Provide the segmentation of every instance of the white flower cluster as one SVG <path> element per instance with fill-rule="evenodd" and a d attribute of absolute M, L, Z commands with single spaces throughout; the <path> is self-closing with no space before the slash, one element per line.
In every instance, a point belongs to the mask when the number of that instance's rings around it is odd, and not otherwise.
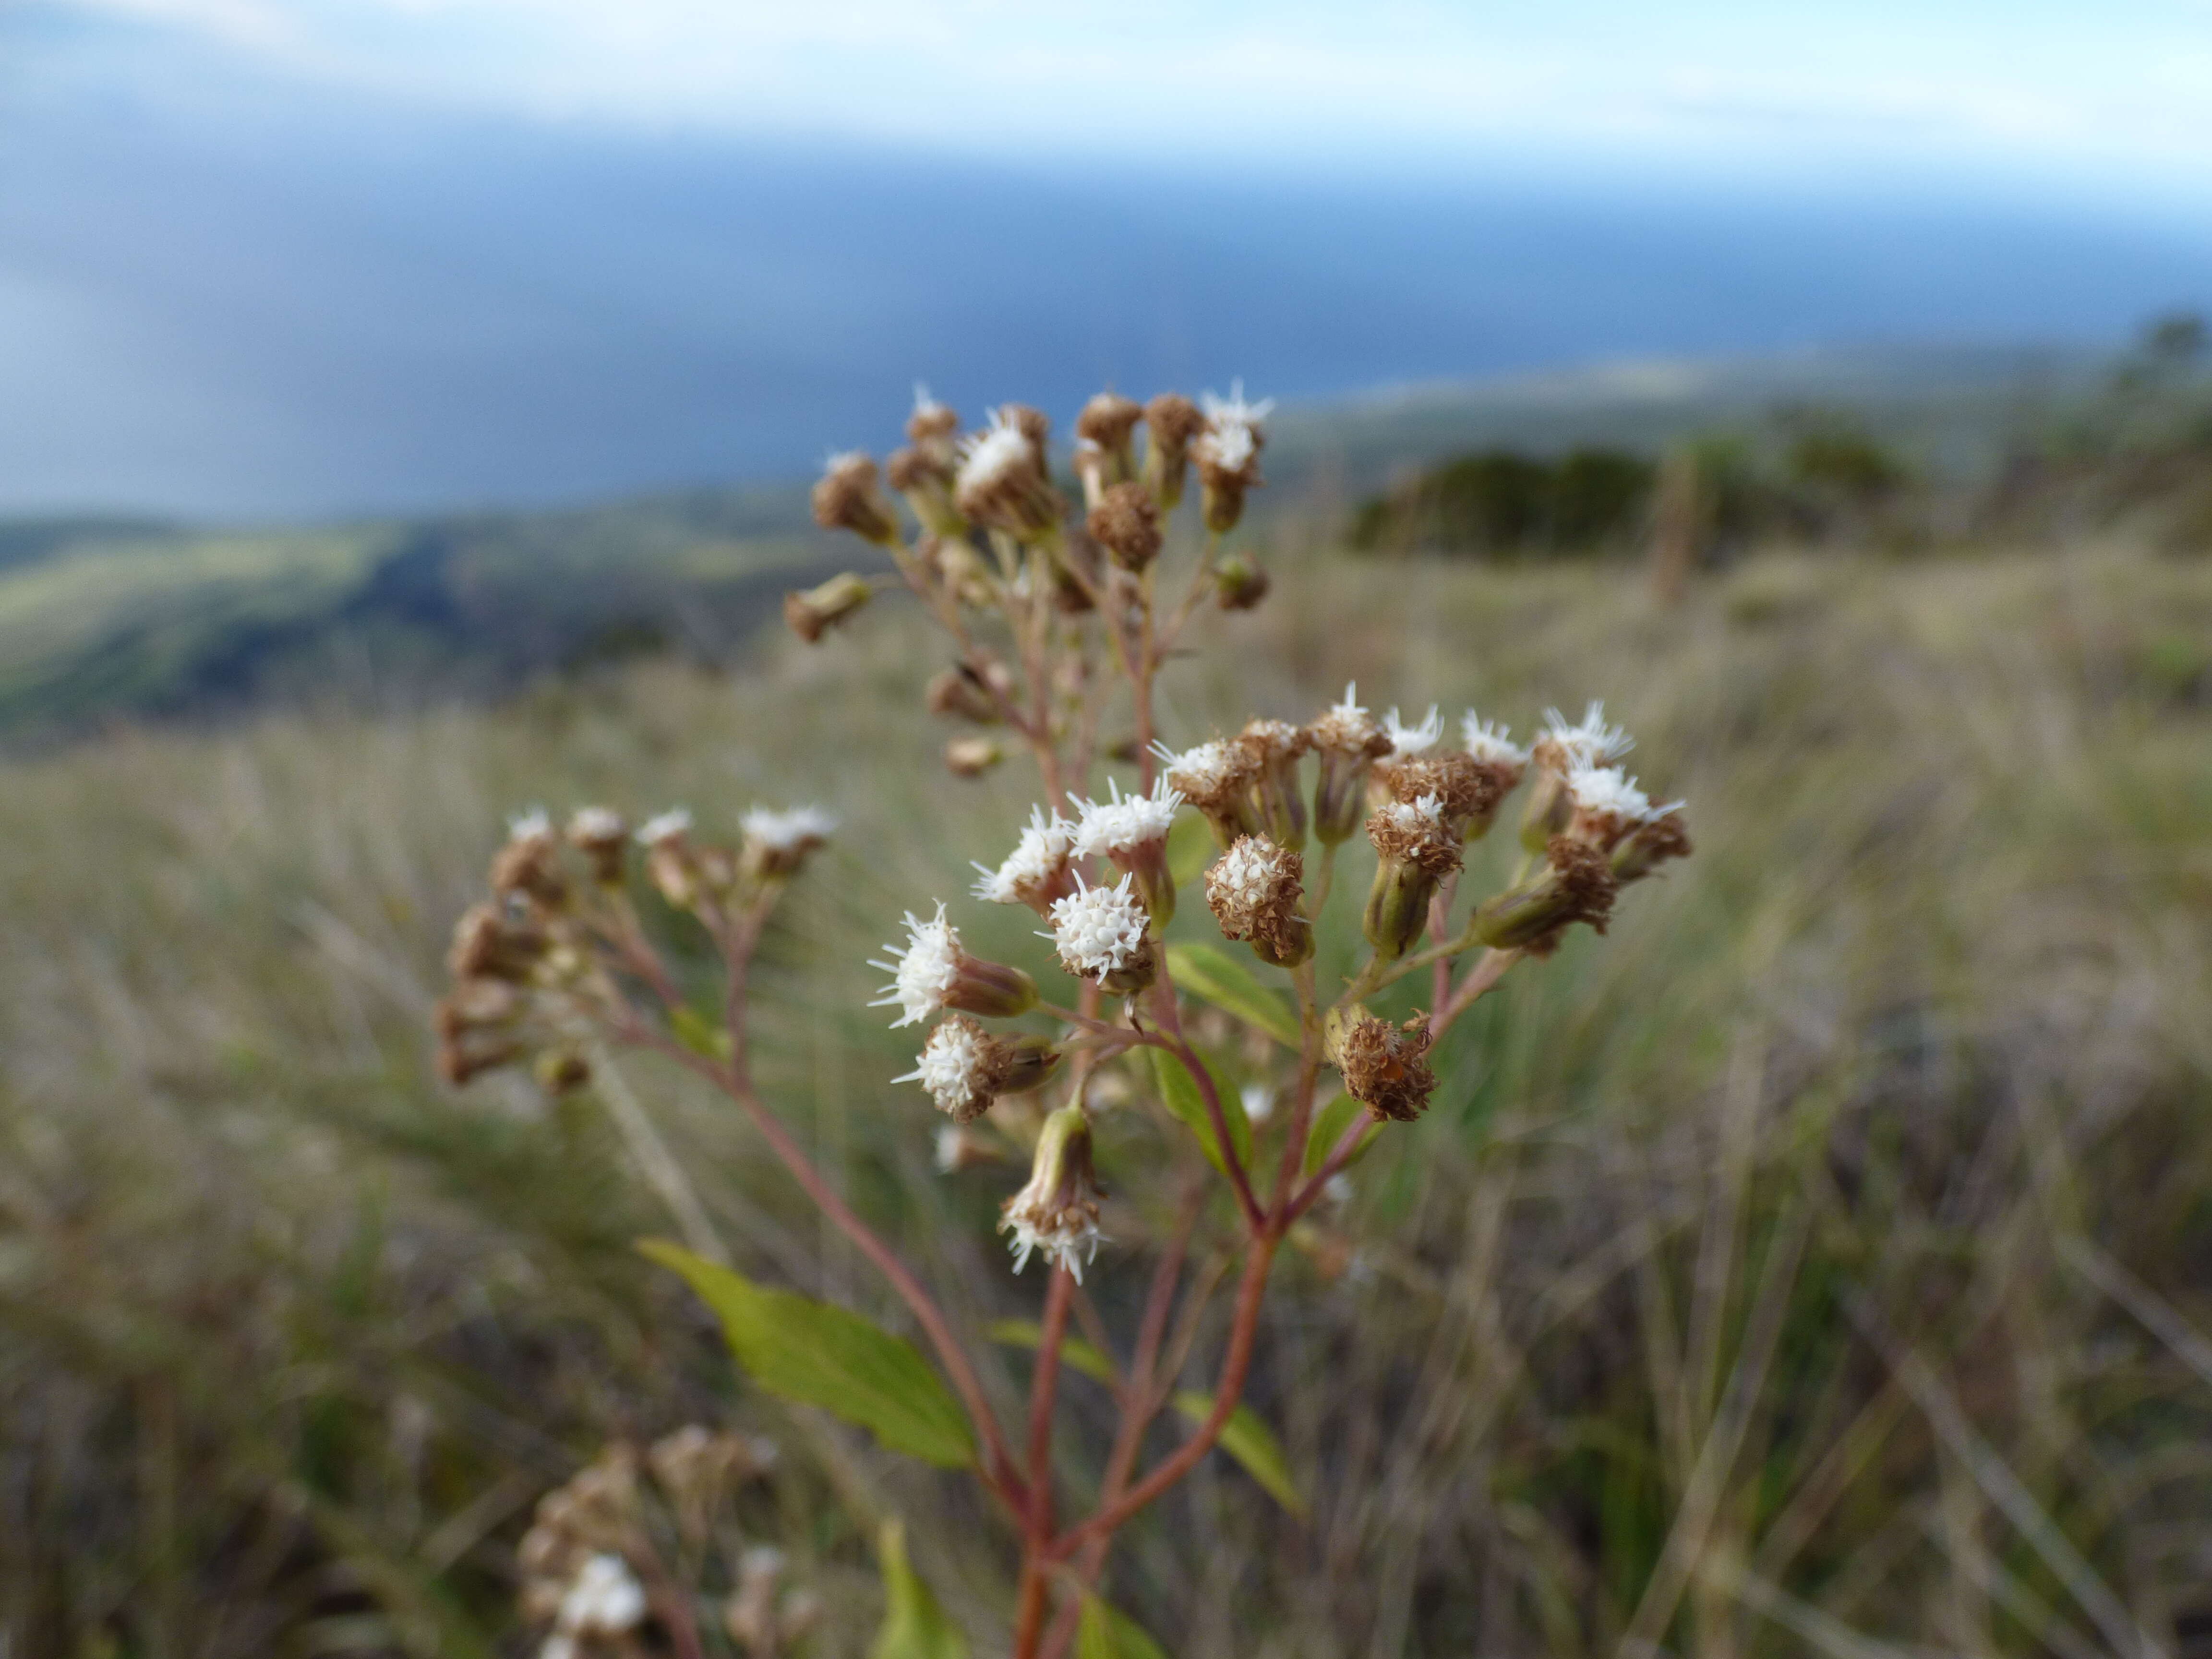
<path fill-rule="evenodd" d="M 957 981 L 963 949 L 957 933 L 945 919 L 945 907 L 941 901 L 933 919 L 925 922 L 908 911 L 903 918 L 909 936 L 904 947 L 885 946 L 895 953 L 893 961 L 870 960 L 869 964 L 892 975 L 893 981 L 870 1006 L 898 1006 L 902 1017 L 893 1022 L 893 1029 L 920 1023 L 944 1006 L 945 998 Z"/>
<path fill-rule="evenodd" d="M 1033 807 L 1029 824 L 1021 834 L 1012 854 L 994 870 L 978 862 L 974 864 L 982 878 L 973 887 L 975 896 L 995 903 L 1021 903 L 1029 902 L 1028 894 L 1049 887 L 1059 878 L 1074 849 L 1076 829 L 1055 811 L 1048 817 L 1042 808 Z"/>
<path fill-rule="evenodd" d="M 745 811 L 739 823 L 746 839 L 780 852 L 793 852 L 828 838 L 839 827 L 839 818 L 817 806 L 807 805 L 781 811 L 756 806 Z"/>
<path fill-rule="evenodd" d="M 1417 724 L 1409 726 L 1401 718 L 1399 708 L 1393 707 L 1385 717 L 1382 731 L 1392 744 L 1392 757 L 1401 759 L 1414 757 L 1431 747 L 1442 738 L 1444 723 L 1438 708 L 1432 704 L 1424 719 Z"/>
<path fill-rule="evenodd" d="M 1109 800 L 1105 803 L 1079 800 L 1080 813 L 1073 832 L 1073 851 L 1079 856 L 1126 856 L 1166 839 L 1184 796 L 1164 776 L 1157 780 L 1151 793 L 1122 796 L 1117 784 L 1109 780 Z"/>
<path fill-rule="evenodd" d="M 1028 437 L 1012 420 L 1006 409 L 994 411 L 988 429 L 964 439 L 956 488 L 962 495 L 993 489 L 1013 471 L 1030 463 L 1031 453 Z"/>
<path fill-rule="evenodd" d="M 1634 746 L 1634 741 L 1623 728 L 1605 722 L 1602 702 L 1594 701 L 1588 705 L 1582 722 L 1571 726 L 1557 708 L 1546 710 L 1547 735 L 1567 754 L 1571 766 L 1601 767 L 1626 755 Z"/>
<path fill-rule="evenodd" d="M 1156 742 L 1153 751 L 1164 765 L 1161 780 L 1187 799 L 1210 799 L 1243 775 L 1247 764 L 1242 750 L 1226 740 L 1211 739 L 1179 752 Z"/>
<path fill-rule="evenodd" d="M 1097 977 L 1125 968 L 1143 949 L 1149 921 L 1147 910 L 1132 890 L 1132 878 L 1126 874 L 1115 886 L 1090 885 L 1078 878 L 1078 890 L 1052 905 L 1052 932 L 1040 935 L 1053 939 L 1063 964 L 1073 973 L 1084 977 Z"/>
<path fill-rule="evenodd" d="M 963 1121 L 987 1107 L 993 1096 L 988 1083 L 995 1068 L 990 1036 L 969 1021 L 956 1018 L 944 1022 L 932 1030 L 914 1071 L 892 1079 L 896 1082 L 919 1081 L 938 1108 Z"/>

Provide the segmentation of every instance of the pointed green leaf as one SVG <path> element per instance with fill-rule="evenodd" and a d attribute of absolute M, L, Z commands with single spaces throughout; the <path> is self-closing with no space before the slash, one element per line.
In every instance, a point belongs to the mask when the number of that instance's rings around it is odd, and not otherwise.
<path fill-rule="evenodd" d="M 1249 1405 L 1240 1404 L 1232 1411 L 1218 1443 L 1231 1455 L 1286 1510 L 1303 1517 L 1307 1508 L 1291 1476 L 1284 1453 L 1271 1430 Z M 1211 1415 L 1213 1402 L 1209 1396 L 1194 1391 L 1181 1391 L 1173 1398 L 1176 1407 L 1194 1423 L 1202 1425 Z"/>
<path fill-rule="evenodd" d="M 1076 1659 L 1166 1659 L 1165 1653 L 1142 1627 L 1095 1595 L 1085 1594 L 1082 1603 L 1075 1650 Z"/>
<path fill-rule="evenodd" d="M 787 1291 L 765 1288 L 664 1240 L 647 1240 L 638 1247 L 646 1255 L 679 1273 L 720 1318 L 728 1345 L 738 1364 L 766 1389 L 790 1401 L 820 1407 L 872 1431 L 885 1446 L 945 1468 L 966 1467 L 976 1460 L 968 1418 L 927 1361 L 911 1345 L 847 1310 Z"/>
<path fill-rule="evenodd" d="M 1311 1176 L 1325 1162 L 1347 1129 L 1365 1113 L 1365 1109 L 1348 1093 L 1340 1094 L 1315 1115 L 1304 1156 L 1302 1168 L 1304 1175 Z M 1380 1121 L 1368 1115 L 1368 1127 L 1345 1167 L 1349 1168 L 1364 1155 L 1382 1127 Z"/>
<path fill-rule="evenodd" d="M 671 1029 L 679 1042 L 688 1048 L 708 1059 L 727 1061 L 733 1054 L 732 1041 L 727 1030 L 686 1005 L 675 1009 L 671 1017 Z"/>
<path fill-rule="evenodd" d="M 1063 1336 L 1060 1359 L 1066 1367 L 1111 1387 L 1115 1383 L 1114 1369 L 1109 1359 L 1094 1346 L 1079 1337 Z M 993 1322 L 986 1331 L 992 1340 L 1008 1346 L 1037 1349 L 1042 1342 L 1042 1328 L 1034 1321 L 1003 1320 Z"/>
<path fill-rule="evenodd" d="M 1247 964 L 1210 944 L 1170 944 L 1166 952 L 1170 973 L 1177 988 L 1198 996 L 1250 1024 L 1292 1049 L 1301 1047 L 1299 1018 L 1281 995 L 1261 981 Z"/>
<path fill-rule="evenodd" d="M 903 1522 L 896 1518 L 884 1521 L 879 1537 L 878 1549 L 887 1600 L 885 1620 L 869 1652 L 869 1659 L 969 1659 L 969 1645 L 962 1632 L 945 1614 L 925 1583 L 914 1571 L 906 1551 Z"/>
<path fill-rule="evenodd" d="M 1179 815 L 1169 832 L 1167 858 L 1170 877 L 1179 887 L 1196 879 L 1218 851 L 1210 825 L 1201 815 Z"/>
<path fill-rule="evenodd" d="M 1192 1130 L 1208 1160 L 1225 1176 L 1229 1168 L 1220 1151 L 1212 1118 L 1196 1081 L 1178 1057 L 1164 1049 L 1151 1049 L 1158 1093 L 1170 1111 Z M 1223 1088 L 1209 1069 L 1238 1160 L 1249 1166 L 1252 1147 L 1251 1128 L 1239 1095 Z"/>

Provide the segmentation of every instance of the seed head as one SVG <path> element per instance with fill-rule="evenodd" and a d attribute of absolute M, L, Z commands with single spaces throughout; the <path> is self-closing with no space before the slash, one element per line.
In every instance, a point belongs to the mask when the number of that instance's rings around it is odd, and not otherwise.
<path fill-rule="evenodd" d="M 1342 700 L 1320 714 L 1305 729 L 1310 746 L 1325 757 L 1334 755 L 1369 762 L 1392 751 L 1392 741 L 1364 708 L 1356 703 L 1356 683 L 1348 683 Z"/>
<path fill-rule="evenodd" d="M 1065 968 L 1079 977 L 1095 979 L 1110 991 L 1132 992 L 1150 982 L 1156 968 L 1148 933 L 1149 913 L 1133 890 L 1132 878 L 1125 874 L 1114 887 L 1087 884 L 1078 873 L 1076 892 L 1054 902 L 1050 912 L 1051 938 Z"/>
<path fill-rule="evenodd" d="M 1342 1028 L 1333 1046 L 1333 1054 L 1348 1091 L 1378 1119 L 1412 1122 L 1422 1115 L 1436 1086 L 1437 1077 L 1424 1058 L 1431 1042 L 1426 1018 L 1418 1016 L 1399 1027 L 1363 1012 Z"/>
<path fill-rule="evenodd" d="M 848 530 L 874 544 L 887 546 L 900 545 L 903 540 L 893 507 L 882 492 L 878 465 L 872 457 L 857 451 L 831 456 L 812 492 L 812 508 L 817 523 L 826 530 Z"/>
<path fill-rule="evenodd" d="M 1658 810 L 1649 820 L 1629 833 L 1612 854 L 1611 869 L 1617 882 L 1623 885 L 1651 874 L 1658 866 L 1668 860 L 1688 856 L 1694 849 L 1680 813 L 1678 805 Z"/>
<path fill-rule="evenodd" d="M 1435 794 L 1425 794 L 1411 801 L 1390 801 L 1376 810 L 1368 819 L 1368 833 L 1379 857 L 1387 863 L 1411 865 L 1437 878 L 1459 868 L 1462 861 L 1460 837 L 1447 826 L 1443 803 Z"/>
<path fill-rule="evenodd" d="M 1251 941 L 1257 954 L 1276 965 L 1292 966 L 1312 954 L 1314 932 L 1302 911 L 1302 857 L 1263 837 L 1243 836 L 1206 872 L 1206 900 L 1227 939 Z"/>
<path fill-rule="evenodd" d="M 1132 572 L 1142 572 L 1158 556 L 1164 541 L 1158 509 L 1150 492 L 1140 483 L 1122 481 L 1106 488 L 1101 503 L 1089 514 L 1088 528 L 1092 537 L 1105 548 L 1115 564 Z"/>
<path fill-rule="evenodd" d="M 1081 1108 L 1070 1105 L 1049 1114 L 1042 1129 L 1028 1182 L 1005 1203 L 1000 1231 L 1010 1232 L 1016 1273 L 1024 1271 L 1032 1253 L 1041 1253 L 1050 1264 L 1066 1268 L 1079 1281 L 1084 1267 L 1093 1259 L 1101 1237 L 1097 1225 L 1099 1201 L 1104 1195 L 1095 1177 L 1089 1120 Z"/>
<path fill-rule="evenodd" d="M 1053 903 L 1075 892 L 1075 878 L 1070 860 L 1073 851 L 1076 826 L 1061 817 L 1056 810 L 1048 817 L 1042 807 L 1033 807 L 1028 826 L 1023 830 L 1012 854 L 994 870 L 978 863 L 974 866 L 981 875 L 973 890 L 976 896 L 994 902 L 1025 904 L 1048 920 Z"/>

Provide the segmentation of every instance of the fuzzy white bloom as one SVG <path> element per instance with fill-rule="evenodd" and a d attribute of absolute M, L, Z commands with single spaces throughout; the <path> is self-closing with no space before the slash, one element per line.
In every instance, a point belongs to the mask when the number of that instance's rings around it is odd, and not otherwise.
<path fill-rule="evenodd" d="M 1316 746 L 1324 750 L 1360 750 L 1370 740 L 1377 728 L 1368 710 L 1356 702 L 1356 683 L 1348 683 L 1342 701 L 1322 712 L 1308 727 Z"/>
<path fill-rule="evenodd" d="M 945 919 L 945 905 L 939 901 L 934 917 L 925 923 L 909 911 L 903 918 L 909 936 L 904 947 L 886 945 L 896 956 L 890 962 L 871 959 L 869 964 L 893 975 L 893 981 L 870 1006 L 898 1006 L 902 1017 L 893 1022 L 893 1029 L 921 1022 L 940 1008 L 957 980 L 963 951 L 958 933 Z"/>
<path fill-rule="evenodd" d="M 1260 443 L 1250 426 L 1241 424 L 1228 424 L 1212 428 L 1199 436 L 1192 447 L 1192 453 L 1203 463 L 1231 473 L 1243 471 L 1256 458 Z"/>
<path fill-rule="evenodd" d="M 1185 798 L 1163 776 L 1156 780 L 1152 793 L 1121 796 L 1117 784 L 1109 779 L 1109 801 L 1103 804 L 1088 800 L 1079 801 L 1081 811 L 1074 830 L 1073 851 L 1079 856 L 1127 854 L 1146 845 L 1164 840 L 1172 827 L 1176 811 Z"/>
<path fill-rule="evenodd" d="M 1247 770 L 1243 752 L 1226 741 L 1215 739 L 1200 743 L 1179 753 L 1161 744 L 1154 744 L 1154 752 L 1164 763 L 1163 780 L 1188 799 L 1212 799 Z"/>
<path fill-rule="evenodd" d="M 914 1071 L 894 1079 L 894 1082 L 919 1081 L 940 1109 L 960 1120 L 973 1115 L 990 1103 L 992 1073 L 997 1069 L 989 1035 L 968 1022 L 956 1018 L 939 1024 L 929 1035 Z"/>
<path fill-rule="evenodd" d="M 744 836 L 774 850 L 788 852 L 798 849 L 806 843 L 825 840 L 837 830 L 840 821 L 835 815 L 812 805 L 781 811 L 757 806 L 747 811 L 739 821 Z"/>
<path fill-rule="evenodd" d="M 1394 706 L 1384 718 L 1383 731 L 1392 745 L 1393 757 L 1401 759 L 1415 756 L 1433 746 L 1443 736 L 1443 721 L 1438 707 L 1432 705 L 1420 723 L 1408 726 L 1402 719 L 1399 709 Z"/>
<path fill-rule="evenodd" d="M 1648 795 L 1619 767 L 1577 766 L 1568 774 L 1567 785 L 1575 805 L 1580 811 L 1598 817 L 1613 817 L 1634 823 L 1644 823 L 1656 816 Z"/>
<path fill-rule="evenodd" d="M 687 835 L 692 825 L 692 816 L 687 808 L 678 807 L 661 812 L 650 819 L 637 831 L 636 839 L 640 843 L 650 847 Z"/>
<path fill-rule="evenodd" d="M 1265 1123 L 1272 1115 L 1274 1104 L 1274 1091 L 1265 1083 L 1254 1082 L 1244 1085 L 1240 1091 L 1240 1100 L 1248 1121 L 1256 1126 Z"/>
<path fill-rule="evenodd" d="M 994 412 L 990 428 L 963 441 L 956 489 L 962 495 L 991 489 L 1009 474 L 1031 464 L 1033 457 L 1029 440 L 1004 409 Z"/>
<path fill-rule="evenodd" d="M 1276 407 L 1274 399 L 1264 399 L 1255 404 L 1245 400 L 1242 379 L 1233 380 L 1231 398 L 1224 399 L 1210 391 L 1201 394 L 1200 403 L 1209 423 L 1217 427 L 1256 428 L 1265 422 Z"/>
<path fill-rule="evenodd" d="M 1463 748 L 1477 762 L 1525 766 L 1529 757 L 1528 752 L 1510 741 L 1509 729 L 1501 724 L 1480 719 L 1472 708 L 1464 714 L 1462 725 Z"/>
<path fill-rule="evenodd" d="M 1288 854 L 1273 842 L 1259 836 L 1246 836 L 1235 842 L 1213 866 L 1207 877 L 1207 890 L 1218 909 L 1224 905 L 1248 910 L 1272 904 L 1283 889 Z"/>
<path fill-rule="evenodd" d="M 934 1142 L 934 1161 L 939 1173 L 951 1173 L 960 1169 L 965 1148 L 965 1140 L 961 1125 L 948 1123 L 940 1126 L 936 1132 Z"/>
<path fill-rule="evenodd" d="M 913 416 L 932 417 L 942 414 L 946 407 L 933 398 L 926 381 L 916 380 L 914 384 Z"/>
<path fill-rule="evenodd" d="M 625 834 L 625 823 L 620 814 L 605 806 L 590 805 L 578 809 L 571 815 L 567 832 L 573 841 L 586 843 L 617 841 Z"/>
<path fill-rule="evenodd" d="M 1552 708 L 1546 712 L 1547 735 L 1565 750 L 1572 764 L 1597 768 L 1621 757 L 1634 747 L 1634 740 L 1620 726 L 1608 725 L 1603 719 L 1603 704 L 1600 700 L 1589 702 L 1582 723 L 1571 726 L 1559 710 Z"/>
<path fill-rule="evenodd" d="M 507 824 L 510 841 L 519 842 L 547 836 L 550 834 L 550 819 L 543 807 L 532 807 L 510 817 Z"/>
<path fill-rule="evenodd" d="M 973 890 L 977 897 L 1000 904 L 1027 902 L 1025 894 L 1052 884 L 1073 850 L 1076 828 L 1054 811 L 1048 817 L 1042 807 L 1033 807 L 1028 826 L 1022 832 L 1012 854 L 994 870 L 978 862 L 973 864 L 981 875 Z"/>
<path fill-rule="evenodd" d="M 644 1590 L 622 1558 L 607 1553 L 592 1555 L 580 1569 L 562 1600 L 556 1620 L 561 1632 L 586 1636 L 617 1636 L 635 1628 L 643 1620 L 647 1608 Z"/>
<path fill-rule="evenodd" d="M 1009 1248 L 1014 1257 L 1014 1272 L 1024 1272 L 1032 1254 L 1041 1253 L 1048 1264 L 1064 1267 L 1079 1285 L 1085 1267 L 1094 1259 L 1103 1237 L 1094 1218 L 1064 1214 L 1055 1221 L 1042 1223 L 1011 1211 L 1000 1227 L 1010 1233 Z"/>
<path fill-rule="evenodd" d="M 1144 948 L 1149 920 L 1146 908 L 1132 890 L 1132 878 L 1125 874 L 1114 887 L 1088 885 L 1078 878 L 1078 892 L 1055 902 L 1051 909 L 1052 932 L 1041 935 L 1053 939 L 1064 966 L 1079 976 L 1095 977 L 1122 969 Z"/>
<path fill-rule="evenodd" d="M 1439 796 L 1431 793 L 1423 795 L 1410 802 L 1394 801 L 1386 804 L 1380 811 L 1392 827 L 1410 836 L 1443 833 L 1443 821 L 1442 804 Z"/>

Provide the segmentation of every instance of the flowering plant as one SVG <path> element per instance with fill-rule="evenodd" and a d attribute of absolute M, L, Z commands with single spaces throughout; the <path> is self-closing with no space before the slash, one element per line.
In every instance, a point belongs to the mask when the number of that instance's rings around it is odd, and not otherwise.
<path fill-rule="evenodd" d="M 1437 1085 L 1427 1056 L 1438 1038 L 1516 963 L 1547 956 L 1576 924 L 1602 933 L 1621 889 L 1691 850 L 1678 804 L 1656 806 L 1617 765 L 1631 742 L 1594 704 L 1578 723 L 1554 713 L 1528 748 L 1470 711 L 1451 746 L 1441 716 L 1373 718 L 1353 690 L 1302 725 L 1268 717 L 1174 750 L 1156 732 L 1155 683 L 1204 610 L 1258 605 L 1269 579 L 1251 556 L 1224 550 L 1259 479 L 1268 405 L 1230 399 L 1094 398 L 1076 422 L 1079 510 L 1057 483 L 1043 415 L 1009 404 L 964 440 L 952 411 L 921 395 L 896 455 L 835 457 L 814 494 L 817 520 L 879 546 L 950 640 L 953 661 L 927 689 L 931 708 L 975 728 L 946 747 L 951 769 L 972 775 L 1027 750 L 1044 794 L 998 865 L 978 864 L 974 900 L 1033 910 L 1068 991 L 1049 993 L 1030 969 L 975 955 L 947 904 L 905 917 L 905 936 L 878 961 L 895 1027 L 930 1026 L 908 1074 L 945 1116 L 939 1160 L 949 1171 L 1019 1155 L 1030 1174 L 1001 1206 L 1015 1272 L 1039 1261 L 1046 1276 L 1025 1420 L 1012 1432 L 992 1409 L 969 1348 L 928 1289 L 823 1176 L 757 1089 L 748 1056 L 748 975 L 770 915 L 836 824 L 818 811 L 753 811 L 730 844 L 702 835 L 679 810 L 635 831 L 604 807 L 579 811 L 559 836 L 542 814 L 519 820 L 491 868 L 491 898 L 461 919 L 440 1026 L 444 1068 L 454 1080 L 531 1056 L 552 1087 L 586 1079 L 595 1043 L 657 1049 L 729 1095 L 821 1210 L 890 1281 L 935 1358 L 841 1309 L 759 1286 L 696 1253 L 652 1246 L 717 1309 L 738 1362 L 769 1389 L 859 1421 L 891 1448 L 973 1473 L 1018 1538 L 1012 1652 L 1146 1652 L 1150 1643 L 1095 1595 L 1115 1533 L 1223 1446 L 1279 1496 L 1296 1496 L 1271 1435 L 1241 1402 L 1273 1261 L 1385 1125 L 1418 1119 Z M 1121 1410 L 1089 1513 L 1063 1519 L 1054 1425 L 1063 1366 L 1103 1376 Z M 1189 1153 L 1176 1170 L 1105 1169 L 1116 1183 L 1175 1200 L 1107 1212 L 1094 1125 L 1115 1102 L 1163 1115 Z M 702 923 L 720 957 L 723 995 L 711 1020 L 687 1001 L 633 898 L 634 864 L 665 905 Z M 1352 971 L 1326 985 L 1316 959 L 1340 851 L 1364 833 L 1376 858 Z M 1193 1271 L 1194 1239 L 1219 1226 L 1241 1261 L 1216 1377 L 1204 1392 L 1179 1391 L 1219 1276 Z M 1460 909 L 1464 858 L 1525 781 L 1518 869 L 1500 889 Z M 1115 1269 L 1147 1248 L 1153 1265 L 1124 1356 L 1082 1285 L 1103 1253 Z M 883 1654 L 963 1650 L 923 1591 L 898 1560 Z M 811 642 L 868 604 L 878 583 L 849 573 L 786 600 L 787 620 Z M 1249 1034 L 1243 1089 L 1202 1048 L 1201 1014 Z M 1168 531 L 1194 470 L 1203 535 L 1173 578 Z M 1203 938 L 1168 939 L 1182 888 L 1196 885 L 1227 949 Z M 1408 975 L 1426 975 L 1427 1011 L 1394 1021 L 1368 1004 Z M 1192 1426 L 1147 1467 L 1154 1426 L 1173 1406 Z M 885 480 L 920 526 L 909 535 Z"/>

